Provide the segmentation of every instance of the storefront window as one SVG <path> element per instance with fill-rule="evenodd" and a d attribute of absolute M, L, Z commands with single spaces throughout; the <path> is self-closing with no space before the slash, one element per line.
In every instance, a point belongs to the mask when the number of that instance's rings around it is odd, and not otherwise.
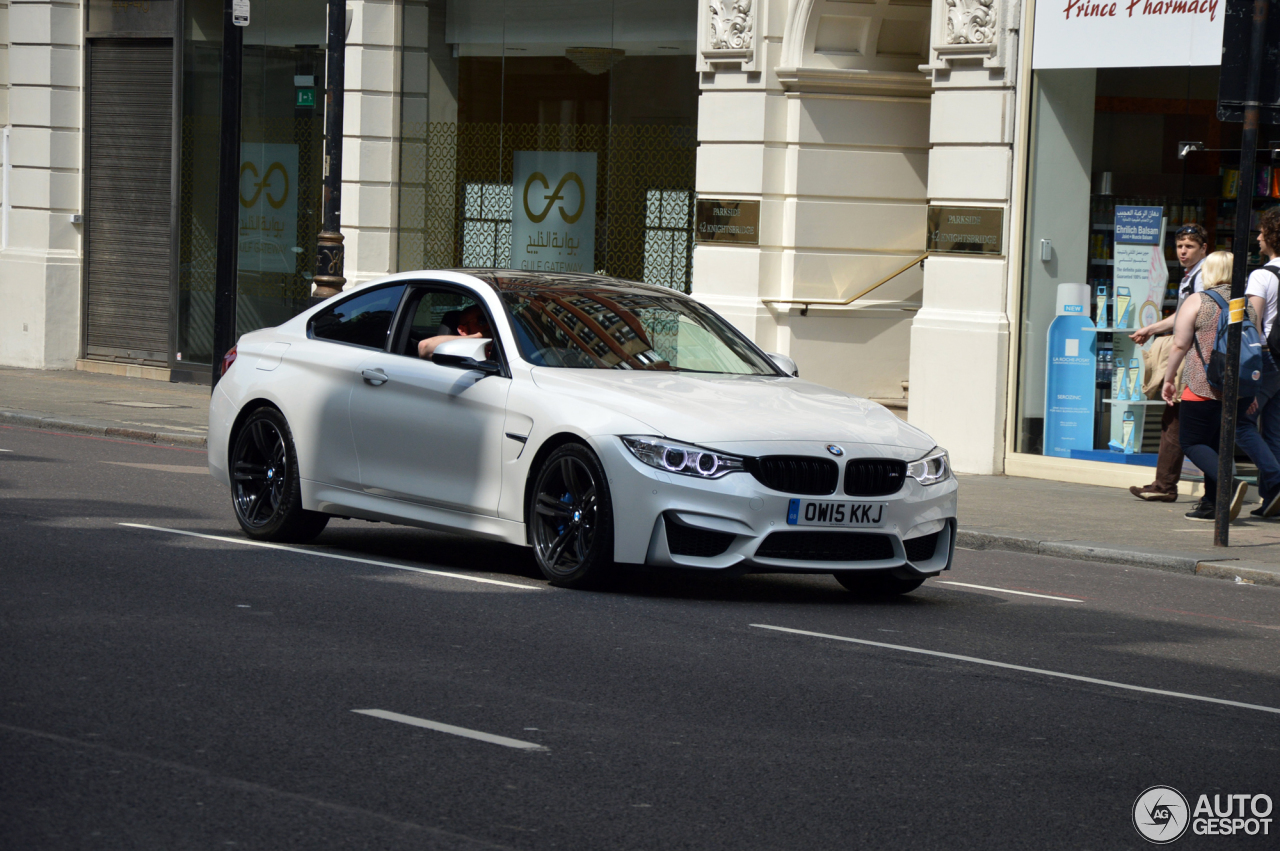
<path fill-rule="evenodd" d="M 1178 228 L 1195 222 L 1208 232 L 1208 250 L 1231 249 L 1237 215 L 1251 215 L 1255 237 L 1259 212 L 1280 202 L 1280 169 L 1273 170 L 1269 150 L 1258 159 L 1258 194 L 1251 210 L 1237 210 L 1240 126 L 1216 120 L 1218 67 L 1190 65 L 1177 67 L 1045 68 L 1035 70 L 1022 295 L 1016 451 L 1078 459 L 1155 466 L 1163 401 L 1145 398 L 1143 351 L 1128 335 L 1174 312 L 1184 271 L 1174 250 Z M 1261 263 L 1256 243 L 1250 240 L 1250 265 Z"/>
<path fill-rule="evenodd" d="M 644 3 L 633 0 L 425 0 L 405 2 L 399 249 L 400 269 L 471 267 L 606 273 L 687 290 L 690 280 L 698 83 L 694 65 L 697 5 L 681 0 Z"/>
<path fill-rule="evenodd" d="M 252 22 L 244 33 L 237 313 L 237 335 L 285 321 L 308 306 L 316 253 L 322 173 L 325 4 L 320 0 L 275 0 L 253 6 Z M 184 4 L 183 84 L 179 264 L 178 349 L 182 363 L 207 364 L 211 361 L 216 245 L 223 4 L 221 0 L 188 0 Z"/>

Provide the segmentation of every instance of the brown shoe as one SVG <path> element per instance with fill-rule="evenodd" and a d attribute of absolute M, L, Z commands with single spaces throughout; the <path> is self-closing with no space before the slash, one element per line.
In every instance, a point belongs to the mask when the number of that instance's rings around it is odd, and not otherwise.
<path fill-rule="evenodd" d="M 1177 493 L 1168 493 L 1158 489 L 1155 485 L 1148 485 L 1143 487 L 1133 486 L 1129 488 L 1130 493 L 1136 497 L 1145 501 L 1171 503 L 1176 502 L 1178 497 Z"/>

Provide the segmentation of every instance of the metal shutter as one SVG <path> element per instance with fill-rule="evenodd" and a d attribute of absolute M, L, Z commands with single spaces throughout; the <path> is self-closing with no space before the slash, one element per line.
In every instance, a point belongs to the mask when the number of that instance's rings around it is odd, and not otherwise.
<path fill-rule="evenodd" d="M 94 41 L 89 52 L 88 181 L 86 216 L 86 260 L 87 276 L 86 353 L 90 356 L 168 362 L 170 331 L 170 289 L 172 246 L 171 185 L 174 46 L 167 40 L 114 39 Z"/>

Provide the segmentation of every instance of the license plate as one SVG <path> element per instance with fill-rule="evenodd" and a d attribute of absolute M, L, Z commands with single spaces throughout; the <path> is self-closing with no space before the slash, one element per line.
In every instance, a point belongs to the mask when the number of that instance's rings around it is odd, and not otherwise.
<path fill-rule="evenodd" d="M 885 517 L 887 503 L 868 503 L 791 499 L 787 519 L 788 525 L 850 527 L 878 527 L 882 525 Z"/>

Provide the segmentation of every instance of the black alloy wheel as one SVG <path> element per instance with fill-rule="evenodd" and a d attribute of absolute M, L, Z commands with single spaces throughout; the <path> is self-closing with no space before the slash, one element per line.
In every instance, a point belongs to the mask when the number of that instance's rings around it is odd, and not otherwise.
<path fill-rule="evenodd" d="M 886 597 L 905 594 L 915 590 L 923 584 L 925 577 L 899 578 L 890 571 L 855 571 L 842 572 L 833 574 L 839 583 L 848 590 L 861 595 Z"/>
<path fill-rule="evenodd" d="M 303 510 L 296 454 L 287 423 L 281 413 L 273 407 L 263 406 L 253 411 L 243 423 L 235 439 L 231 455 L 232 496 L 235 513 L 242 530 L 253 539 L 285 542 L 304 542 L 315 538 L 327 524 L 328 514 Z"/>
<path fill-rule="evenodd" d="M 600 582 L 612 564 L 613 536 L 611 503 L 604 471 L 593 452 L 582 444 L 570 443 L 555 449 L 539 469 L 531 497 L 529 517 L 533 547 L 539 568 L 551 583 L 567 587 L 586 587 Z"/>

